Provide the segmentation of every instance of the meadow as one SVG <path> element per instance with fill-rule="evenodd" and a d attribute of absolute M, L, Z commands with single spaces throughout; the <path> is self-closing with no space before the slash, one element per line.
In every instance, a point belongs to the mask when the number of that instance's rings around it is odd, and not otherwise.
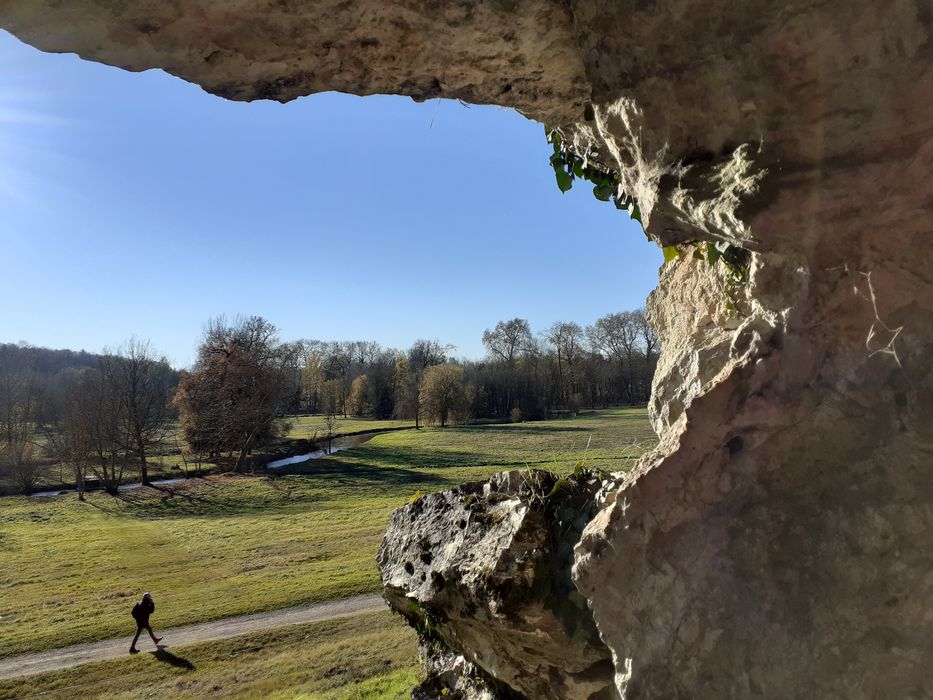
<path fill-rule="evenodd" d="M 204 698 L 261 698 L 301 700 L 404 700 L 419 677 L 415 632 L 387 612 L 281 628 L 271 631 L 181 647 L 171 647 L 154 654 L 147 653 L 33 676 L 0 681 L 0 700 L 34 698 L 70 700 L 76 697 L 119 700 L 142 697 L 192 700 Z"/>
<path fill-rule="evenodd" d="M 414 427 L 414 421 L 406 419 L 389 419 L 385 420 L 366 418 L 335 416 L 334 421 L 334 428 L 337 434 L 345 434 L 371 430 Z M 288 428 L 284 436 L 293 439 L 312 439 L 319 438 L 326 433 L 327 428 L 325 416 L 319 414 L 290 416 L 286 421 Z"/>
<path fill-rule="evenodd" d="M 506 469 L 538 468 L 567 473 L 582 458 L 587 465 L 609 471 L 623 470 L 656 442 L 644 409 L 612 409 L 551 421 L 407 430 L 381 434 L 354 449 L 298 466 L 301 472 L 285 475 L 213 475 L 168 486 L 128 491 L 115 498 L 96 491 L 83 504 L 72 494 L 49 498 L 8 497 L 0 499 L 0 658 L 131 633 L 130 607 L 143 590 L 153 591 L 157 604 L 156 629 L 378 591 L 379 577 L 374 558 L 391 513 L 417 494 L 441 490 Z"/>
<path fill-rule="evenodd" d="M 172 425 L 149 459 L 148 466 L 151 480 L 176 478 L 200 474 L 208 474 L 223 470 L 224 466 L 208 459 L 197 465 L 192 457 L 183 455 L 183 439 L 176 425 Z M 281 421 L 281 435 L 284 440 L 305 440 L 322 442 L 327 431 L 326 418 L 323 414 L 300 414 L 291 416 Z M 380 430 L 414 428 L 414 421 L 406 419 L 378 419 L 336 415 L 333 419 L 334 436 L 341 436 Z M 38 491 L 59 488 L 64 484 L 73 487 L 74 478 L 70 468 L 63 464 L 53 464 L 40 480 Z M 132 463 L 124 474 L 123 482 L 128 483 L 140 480 L 137 467 Z M 31 438 L 40 446 L 46 444 L 46 437 L 41 433 L 34 433 Z M 4 493 L 0 483 L 0 494 Z"/>

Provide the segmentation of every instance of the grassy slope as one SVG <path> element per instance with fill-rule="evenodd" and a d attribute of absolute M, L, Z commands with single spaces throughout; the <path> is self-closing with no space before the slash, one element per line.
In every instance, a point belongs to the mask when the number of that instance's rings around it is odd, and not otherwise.
<path fill-rule="evenodd" d="M 180 452 L 182 442 L 177 426 L 173 426 L 163 440 L 161 446 L 149 457 L 148 466 L 151 479 L 176 478 L 196 473 L 196 465 L 192 463 L 186 464 Z M 282 421 L 290 427 L 283 435 L 289 439 L 320 439 L 325 432 L 325 416 L 318 414 L 293 415 Z M 335 420 L 335 430 L 338 435 L 378 429 L 414 427 L 414 420 L 383 420 L 337 416 Z M 40 480 L 39 490 L 46 488 L 53 489 L 64 483 L 73 483 L 73 477 L 69 467 L 63 464 L 55 464 L 49 468 L 47 475 Z M 123 482 L 139 481 L 138 470 L 134 462 L 129 464 L 123 475 Z M 201 473 L 210 473 L 218 470 L 218 463 L 207 461 L 200 465 Z M 31 437 L 38 445 L 44 445 L 47 439 L 41 434 L 35 434 Z"/>
<path fill-rule="evenodd" d="M 375 613 L 345 619 L 301 625 L 209 643 L 167 649 L 158 655 L 146 654 L 86 665 L 63 671 L 0 682 L 0 699 L 40 697 L 48 699 L 95 698 L 119 699 L 126 698 L 302 698 L 322 700 L 406 699 L 418 676 L 415 633 L 388 613 Z"/>
<path fill-rule="evenodd" d="M 52 499 L 0 498 L 0 657 L 131 633 L 130 606 L 143 590 L 153 591 L 157 604 L 156 629 L 378 590 L 379 580 L 374 558 L 391 511 L 407 502 L 416 491 L 436 491 L 504 469 L 533 467 L 567 472 L 581 456 L 591 436 L 587 464 L 605 469 L 622 469 L 654 439 L 643 410 L 621 409 L 549 422 L 408 431 L 380 435 L 356 449 L 307 464 L 306 474 L 280 477 L 211 477 L 160 490 L 142 489 L 125 493 L 118 500 L 96 492 L 83 505 L 72 495 Z"/>
<path fill-rule="evenodd" d="M 414 427 L 414 420 L 381 420 L 361 418 L 349 418 L 337 416 L 335 420 L 335 429 L 337 433 L 342 434 L 361 431 L 386 428 Z M 307 415 L 289 416 L 286 420 L 290 428 L 285 437 L 295 439 L 312 439 L 315 434 L 319 437 L 325 433 L 325 416 L 318 414 L 314 415 Z"/>

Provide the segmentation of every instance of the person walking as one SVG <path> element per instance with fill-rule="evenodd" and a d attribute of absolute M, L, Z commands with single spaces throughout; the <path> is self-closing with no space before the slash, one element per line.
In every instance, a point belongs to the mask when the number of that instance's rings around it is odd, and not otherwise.
<path fill-rule="evenodd" d="M 150 625 L 149 619 L 155 610 L 154 602 L 150 593 L 146 592 L 140 601 L 134 605 L 131 613 L 137 625 L 137 629 L 129 650 L 130 654 L 138 653 L 139 649 L 136 649 L 136 643 L 145 628 L 153 642 L 157 647 L 162 638 L 155 636 Z"/>

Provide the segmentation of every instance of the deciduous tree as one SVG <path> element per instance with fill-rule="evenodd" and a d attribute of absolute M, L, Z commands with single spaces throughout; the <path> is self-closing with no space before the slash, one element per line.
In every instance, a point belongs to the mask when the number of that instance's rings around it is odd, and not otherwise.
<path fill-rule="evenodd" d="M 207 326 L 194 368 L 181 382 L 175 401 L 180 411 L 182 428 L 190 445 L 206 443 L 215 449 L 237 453 L 234 471 L 242 471 L 249 453 L 276 434 L 276 419 L 282 415 L 288 383 L 288 368 L 292 366 L 294 348 L 279 341 L 276 327 L 261 317 L 236 318 L 231 324 L 222 318 L 212 320 Z"/>
<path fill-rule="evenodd" d="M 368 395 L 369 389 L 369 382 L 366 374 L 361 374 L 353 379 L 347 401 L 350 414 L 356 416 L 360 416 L 367 415 L 370 411 Z"/>
<path fill-rule="evenodd" d="M 153 449 L 161 445 L 169 427 L 171 369 L 166 359 L 156 355 L 149 342 L 132 338 L 122 345 L 113 356 L 105 358 L 103 367 L 121 405 L 121 443 L 125 451 L 135 457 L 139 466 L 142 484 L 149 484 L 149 478 L 147 461 Z"/>
<path fill-rule="evenodd" d="M 421 387 L 420 395 L 425 417 L 444 428 L 450 423 L 464 420 L 468 412 L 469 398 L 463 367 L 454 364 L 446 363 L 427 367 Z"/>

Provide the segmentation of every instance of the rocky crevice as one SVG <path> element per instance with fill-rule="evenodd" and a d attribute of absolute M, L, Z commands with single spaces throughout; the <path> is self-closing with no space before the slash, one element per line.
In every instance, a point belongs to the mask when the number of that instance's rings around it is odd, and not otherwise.
<path fill-rule="evenodd" d="M 587 473 L 562 479 L 542 471 L 512 471 L 437 494 L 424 496 L 394 514 L 378 556 L 386 600 L 419 631 L 427 676 L 416 695 L 439 698 L 444 690 L 453 697 L 473 698 L 482 691 L 495 698 L 608 698 L 613 695 L 610 653 L 601 643 L 583 597 L 576 591 L 570 578 L 574 544 L 595 512 L 595 496 L 601 481 Z"/>

